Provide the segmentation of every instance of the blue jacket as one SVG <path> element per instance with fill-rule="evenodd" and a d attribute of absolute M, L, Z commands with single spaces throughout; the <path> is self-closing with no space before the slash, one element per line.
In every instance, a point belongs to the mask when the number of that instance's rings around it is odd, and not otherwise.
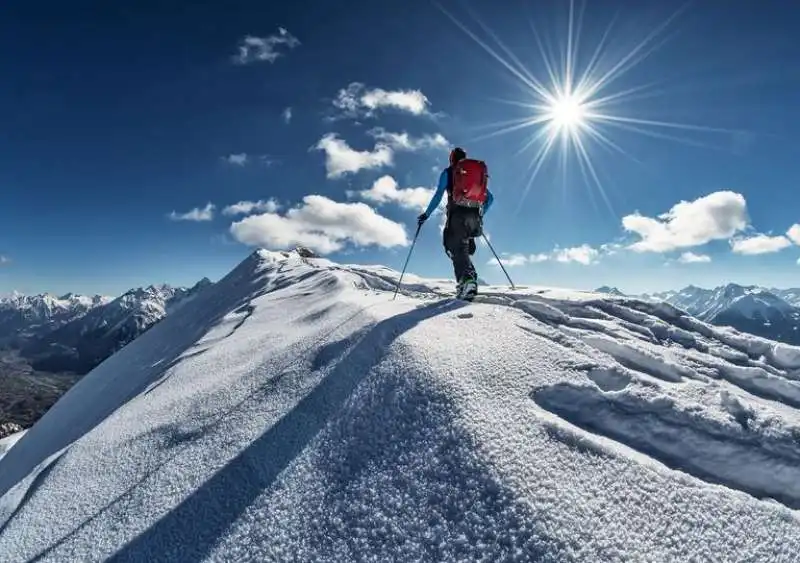
<path fill-rule="evenodd" d="M 436 192 L 434 194 L 425 212 L 426 217 L 430 217 L 433 212 L 438 207 L 445 192 L 447 191 L 449 178 L 448 167 L 441 172 Z M 487 198 L 483 206 L 482 211 L 485 216 L 491 206 L 494 198 L 491 191 L 487 189 Z"/>

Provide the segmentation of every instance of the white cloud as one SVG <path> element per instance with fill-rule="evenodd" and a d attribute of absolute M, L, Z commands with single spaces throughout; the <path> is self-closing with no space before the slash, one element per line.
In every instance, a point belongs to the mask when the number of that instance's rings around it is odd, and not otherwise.
<path fill-rule="evenodd" d="M 784 235 L 772 236 L 760 234 L 746 238 L 733 239 L 730 244 L 734 253 L 749 255 L 754 255 L 778 252 L 792 245 L 792 242 Z"/>
<path fill-rule="evenodd" d="M 215 205 L 209 202 L 204 208 L 196 208 L 184 213 L 178 213 L 174 211 L 171 212 L 168 217 L 174 221 L 192 221 L 199 222 L 212 220 L 214 216 Z"/>
<path fill-rule="evenodd" d="M 576 262 L 585 265 L 592 264 L 599 255 L 599 251 L 586 244 L 581 245 L 581 246 L 563 249 L 556 249 L 554 252 L 555 260 L 563 263 Z"/>
<path fill-rule="evenodd" d="M 623 217 L 622 221 L 624 229 L 640 236 L 641 240 L 632 244 L 629 248 L 638 252 L 664 252 L 678 249 L 703 245 L 713 240 L 727 239 L 747 227 L 746 203 L 743 195 L 729 191 L 718 191 L 690 202 L 682 201 L 675 205 L 667 212 L 655 218 L 646 217 L 637 213 Z"/>
<path fill-rule="evenodd" d="M 501 255 L 500 260 L 504 266 L 509 267 L 516 267 L 525 265 L 529 263 L 529 257 L 525 255 L 521 254 L 514 254 L 510 255 Z M 492 258 L 489 263 L 497 265 L 497 261 L 493 258 Z"/>
<path fill-rule="evenodd" d="M 328 178 L 337 178 L 349 173 L 354 173 L 361 170 L 376 169 L 393 164 L 393 150 L 385 144 L 378 143 L 372 151 L 360 151 L 352 149 L 348 144 L 334 133 L 328 133 L 321 138 L 313 148 L 324 151 L 326 155 L 326 166 Z"/>
<path fill-rule="evenodd" d="M 589 265 L 595 262 L 601 253 L 598 250 L 586 244 L 576 247 L 561 249 L 557 248 L 549 253 L 538 253 L 529 255 L 517 254 L 503 254 L 500 259 L 503 265 L 509 267 L 515 267 L 544 262 L 549 261 L 556 261 L 564 263 L 575 262 L 585 265 Z M 497 265 L 497 261 L 493 257 L 486 264 Z"/>
<path fill-rule="evenodd" d="M 246 153 L 238 153 L 232 154 L 222 158 L 228 163 L 234 165 L 240 166 L 244 166 L 248 162 L 249 158 Z"/>
<path fill-rule="evenodd" d="M 7 265 L 11 263 L 11 259 L 4 255 L 0 255 L 0 266 L 3 265 Z"/>
<path fill-rule="evenodd" d="M 800 224 L 795 224 L 787 230 L 786 236 L 796 245 L 800 245 Z"/>
<path fill-rule="evenodd" d="M 268 200 L 250 201 L 241 201 L 226 207 L 222 210 L 222 214 L 227 216 L 238 215 L 248 215 L 254 213 L 263 213 L 261 212 L 273 213 L 277 211 L 280 207 L 277 201 L 272 198 Z"/>
<path fill-rule="evenodd" d="M 430 148 L 437 149 L 443 149 L 449 147 L 449 141 L 442 135 L 438 133 L 431 135 L 427 134 L 420 137 L 415 138 L 411 136 L 406 132 L 399 133 L 389 132 L 381 127 L 376 127 L 367 132 L 377 140 L 388 145 L 396 150 L 417 151 Z"/>
<path fill-rule="evenodd" d="M 703 254 L 698 254 L 688 251 L 690 252 L 684 252 L 678 259 L 678 261 L 685 264 L 700 263 L 706 263 L 711 262 L 711 257 L 707 255 Z"/>
<path fill-rule="evenodd" d="M 267 62 L 274 63 L 277 58 L 281 56 L 277 49 L 278 46 L 284 45 L 290 49 L 299 46 L 301 42 L 283 27 L 278 29 L 278 33 L 266 37 L 246 36 L 241 40 L 238 47 L 239 51 L 234 58 L 234 62 L 244 65 L 255 62 Z"/>
<path fill-rule="evenodd" d="M 356 191 L 347 191 L 348 197 L 358 196 L 365 200 L 370 201 L 379 205 L 389 203 L 395 203 L 405 208 L 422 211 L 426 208 L 435 190 L 423 187 L 399 188 L 397 182 L 392 176 L 384 175 L 376 180 L 370 188 L 366 190 Z"/>
<path fill-rule="evenodd" d="M 247 217 L 231 225 L 230 231 L 234 237 L 242 243 L 274 249 L 283 249 L 297 245 L 306 246 L 321 254 L 327 254 L 341 250 L 349 243 L 358 246 L 374 245 L 386 248 L 397 246 L 407 246 L 409 243 L 404 226 L 382 216 L 365 203 L 339 203 L 320 195 L 304 196 L 302 205 L 289 210 L 283 215 L 268 213 Z"/>
<path fill-rule="evenodd" d="M 377 110 L 389 108 L 409 113 L 413 115 L 425 115 L 429 113 L 429 99 L 419 90 L 403 90 L 389 91 L 379 88 L 366 89 L 365 85 L 354 81 L 346 88 L 339 91 L 333 105 L 343 112 L 345 116 L 352 117 L 364 116 L 369 117 L 373 116 Z"/>
<path fill-rule="evenodd" d="M 288 107 L 283 110 L 282 115 L 284 122 L 288 124 L 291 120 L 293 116 L 293 111 L 291 107 Z"/>

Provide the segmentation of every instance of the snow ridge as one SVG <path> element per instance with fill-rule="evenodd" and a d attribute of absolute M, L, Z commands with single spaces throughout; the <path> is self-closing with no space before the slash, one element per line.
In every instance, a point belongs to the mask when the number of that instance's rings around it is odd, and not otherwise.
<path fill-rule="evenodd" d="M 77 384 L 0 460 L 0 551 L 14 560 L 349 561 L 357 560 L 494 561 L 794 561 L 800 549 L 800 411 L 800 349 L 705 323 L 666 303 L 553 289 L 488 287 L 471 306 L 448 298 L 452 283 L 407 275 L 396 302 L 391 299 L 398 273 L 382 266 L 341 265 L 319 258 L 258 250 L 225 277 L 108 359 Z"/>

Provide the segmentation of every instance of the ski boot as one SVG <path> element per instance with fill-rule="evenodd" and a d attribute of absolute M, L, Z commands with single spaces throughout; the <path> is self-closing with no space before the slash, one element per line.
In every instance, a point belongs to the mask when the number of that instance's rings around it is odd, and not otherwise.
<path fill-rule="evenodd" d="M 474 299 L 478 292 L 477 282 L 474 278 L 466 277 L 460 282 L 457 294 L 457 298 L 462 300 L 471 301 Z"/>

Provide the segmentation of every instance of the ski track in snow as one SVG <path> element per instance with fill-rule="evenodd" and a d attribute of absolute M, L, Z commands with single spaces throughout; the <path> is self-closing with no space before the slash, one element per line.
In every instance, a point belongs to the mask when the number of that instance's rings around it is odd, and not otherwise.
<path fill-rule="evenodd" d="M 71 390 L 0 459 L 0 560 L 5 561 L 691 561 L 799 561 L 800 545 L 800 349 L 702 323 L 667 304 L 548 288 L 486 288 L 472 305 L 445 298 L 451 283 L 408 275 L 397 300 L 390 300 L 398 273 L 381 266 L 341 266 L 324 260 L 259 250 L 222 280 L 100 365 Z"/>

